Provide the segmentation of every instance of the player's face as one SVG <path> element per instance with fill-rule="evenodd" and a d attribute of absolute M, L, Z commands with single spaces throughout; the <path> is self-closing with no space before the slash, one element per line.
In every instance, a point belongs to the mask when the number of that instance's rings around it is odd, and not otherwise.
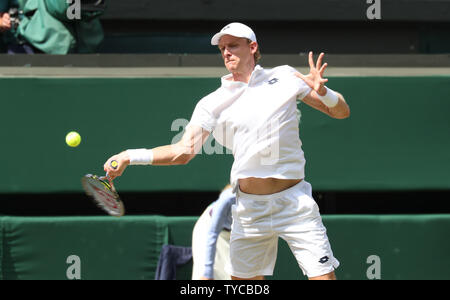
<path fill-rule="evenodd" d="M 218 46 L 221 52 L 226 68 L 231 72 L 238 72 L 248 68 L 249 65 L 254 65 L 254 60 L 253 56 L 256 51 L 256 47 L 257 47 L 255 42 L 249 43 L 247 39 L 235 37 L 230 35 L 224 35 L 220 40 Z"/>

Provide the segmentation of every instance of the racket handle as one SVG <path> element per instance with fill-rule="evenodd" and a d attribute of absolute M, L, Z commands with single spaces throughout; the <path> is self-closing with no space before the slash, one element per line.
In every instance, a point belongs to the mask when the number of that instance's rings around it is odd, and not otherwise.
<path fill-rule="evenodd" d="M 113 169 L 117 169 L 118 165 L 118 162 L 116 160 L 112 160 L 110 163 L 110 165 Z"/>
<path fill-rule="evenodd" d="M 117 160 L 113 160 L 110 162 L 110 166 L 115 170 L 117 169 L 118 165 L 118 164 Z M 105 178 L 109 181 L 113 190 L 115 190 L 114 185 L 113 187 L 112 181 L 108 173 L 107 172 Z"/>

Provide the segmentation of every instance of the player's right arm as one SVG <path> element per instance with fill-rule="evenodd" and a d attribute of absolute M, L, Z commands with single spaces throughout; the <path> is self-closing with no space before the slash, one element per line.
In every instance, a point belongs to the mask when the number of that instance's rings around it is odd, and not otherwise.
<path fill-rule="evenodd" d="M 143 153 L 145 154 L 145 151 L 152 156 L 151 162 L 147 163 L 154 165 L 182 165 L 186 164 L 195 157 L 195 156 L 200 150 L 203 144 L 207 139 L 210 133 L 210 132 L 197 125 L 186 126 L 186 129 L 180 141 L 174 144 L 161 146 L 151 149 L 145 149 Z M 122 175 L 127 166 L 131 164 L 129 151 L 124 151 L 113 156 L 106 161 L 104 165 L 104 169 L 109 175 L 112 180 L 117 177 Z M 118 167 L 114 170 L 110 165 L 111 160 L 116 160 L 118 163 Z"/>
<path fill-rule="evenodd" d="M 152 165 L 181 165 L 186 164 L 195 157 L 196 154 L 200 151 L 202 146 L 209 136 L 210 133 L 201 127 L 196 125 L 192 125 L 186 127 L 185 133 L 183 135 L 181 140 L 177 143 L 170 145 L 163 146 L 152 149 L 154 157 Z"/>

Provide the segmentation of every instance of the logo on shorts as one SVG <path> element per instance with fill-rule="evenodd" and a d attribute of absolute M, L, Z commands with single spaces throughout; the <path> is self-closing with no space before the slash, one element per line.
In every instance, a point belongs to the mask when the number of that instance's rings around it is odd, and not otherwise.
<path fill-rule="evenodd" d="M 320 258 L 319 262 L 323 264 L 326 263 L 329 259 L 329 257 L 327 256 L 323 256 L 325 257 Z"/>
<path fill-rule="evenodd" d="M 278 82 L 280 80 L 278 78 L 274 78 L 270 80 L 267 82 L 271 85 L 272 85 Z"/>

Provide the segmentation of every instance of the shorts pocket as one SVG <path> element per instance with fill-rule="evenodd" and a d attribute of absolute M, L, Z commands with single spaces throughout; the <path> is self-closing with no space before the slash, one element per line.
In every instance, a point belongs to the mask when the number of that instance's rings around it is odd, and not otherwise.
<path fill-rule="evenodd" d="M 270 226 L 271 220 L 271 205 L 270 201 L 265 200 L 261 200 L 245 199 L 239 198 L 236 204 L 232 209 L 233 220 L 237 223 L 243 228 L 255 227 L 264 228 Z"/>

